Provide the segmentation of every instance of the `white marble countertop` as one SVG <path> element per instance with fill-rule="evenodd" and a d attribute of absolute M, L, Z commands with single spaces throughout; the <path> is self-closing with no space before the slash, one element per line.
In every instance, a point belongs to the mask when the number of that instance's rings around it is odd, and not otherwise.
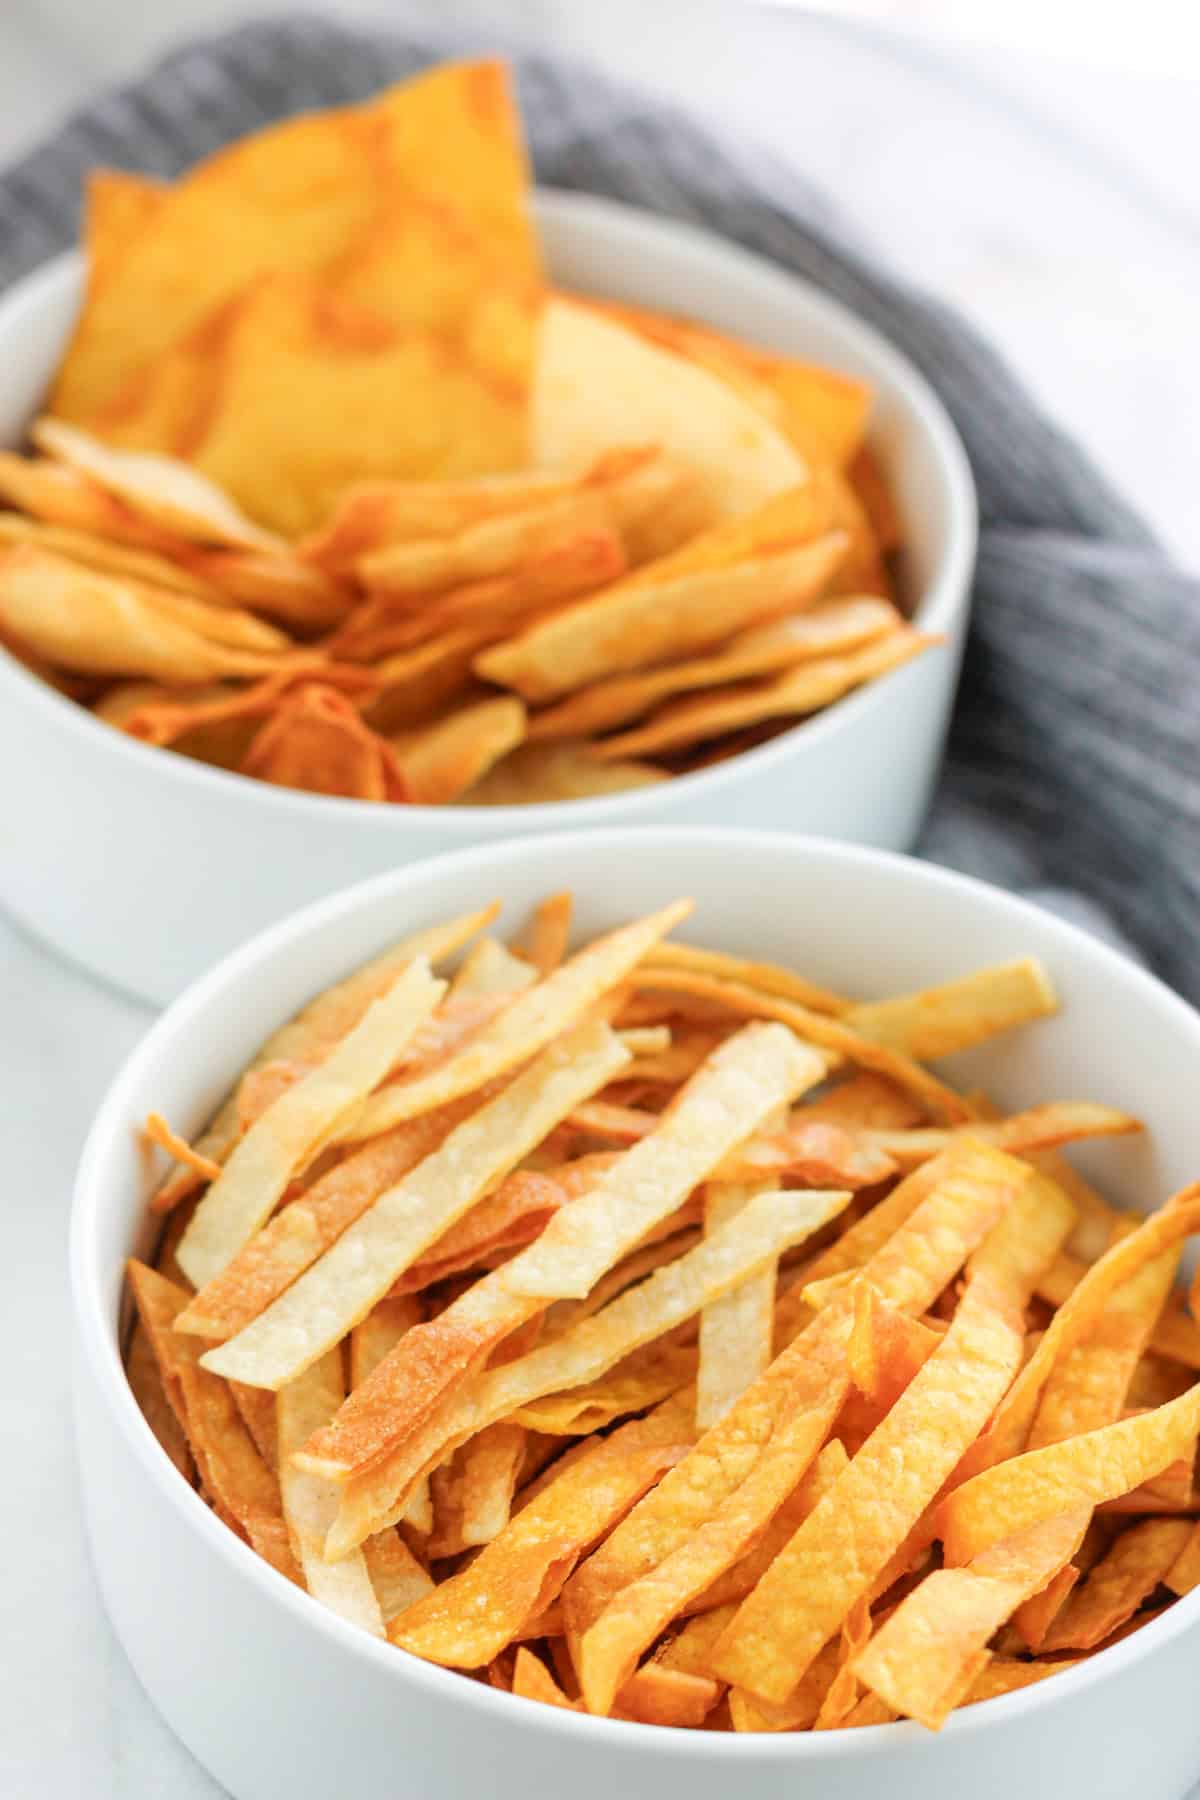
<path fill-rule="evenodd" d="M 1194 472 L 1200 461 L 1200 363 L 1192 349 L 1193 300 L 1200 275 L 1200 206 L 1190 179 L 1200 142 L 1193 84 L 1166 76 L 1119 77 L 1104 70 L 973 48 L 944 53 L 915 38 L 882 43 L 855 28 L 794 11 L 694 0 L 672 0 L 607 0 L 603 8 L 562 0 L 446 0 L 439 11 L 476 27 L 482 45 L 500 24 L 593 59 L 757 135 L 800 164 L 899 267 L 968 310 L 1142 506 L 1185 561 L 1200 566 L 1200 515 L 1193 503 Z M 10 1648 L 0 1689 L 0 1791 L 8 1800 L 203 1799 L 219 1792 L 149 1708 L 106 1624 L 89 1571 L 77 1505 L 67 1383 L 66 1223 L 73 1168 L 95 1103 L 151 1016 L 54 960 L 0 916 L 0 1149 L 5 1170 L 8 1280 L 0 1323 L 8 1451 L 0 1500 L 6 1549 L 0 1629 Z M 172 37 L 250 12 L 244 0 L 167 0 L 153 11 L 131 0 L 6 0 L 0 11 L 0 159 L 19 152 L 102 80 L 120 78 Z M 384 18 L 388 0 L 345 0 L 328 11 Z M 0 857 L 21 853 L 0 834 Z"/>

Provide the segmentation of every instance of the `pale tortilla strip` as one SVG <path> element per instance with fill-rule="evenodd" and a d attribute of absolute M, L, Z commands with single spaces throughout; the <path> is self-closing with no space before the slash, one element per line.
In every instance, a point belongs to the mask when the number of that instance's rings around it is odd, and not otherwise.
<path fill-rule="evenodd" d="M 654 443 L 700 471 L 723 516 L 735 516 L 805 479 L 807 466 L 780 430 L 713 375 L 582 304 L 555 295 L 543 308 L 538 332 L 530 427 L 533 462 L 549 466 L 575 466 L 622 442 Z"/>
<path fill-rule="evenodd" d="M 778 965 L 759 961 L 748 961 L 725 952 L 704 948 L 689 943 L 665 942 L 654 946 L 642 961 L 646 968 L 660 967 L 692 971 L 740 982 L 745 985 L 798 1003 L 813 1010 L 837 1015 L 844 1014 L 851 1004 L 846 999 Z"/>
<path fill-rule="evenodd" d="M 696 1423 L 705 1430 L 725 1414 L 751 1382 L 761 1375 L 771 1358 L 777 1264 L 774 1260 L 755 1272 L 733 1290 L 705 1307 L 700 1320 Z M 750 1185 L 715 1183 L 709 1185 L 705 1201 L 705 1231 L 713 1235 L 739 1217 L 759 1192 L 769 1191 L 769 1184 Z"/>
<path fill-rule="evenodd" d="M 446 983 L 433 977 L 427 961 L 421 957 L 406 968 L 386 995 L 372 1002 L 363 1017 L 320 1065 L 276 1101 L 237 1143 L 191 1219 L 177 1252 L 181 1267 L 198 1289 L 216 1277 L 269 1217 L 289 1181 L 345 1121 L 358 1113 L 366 1096 L 380 1082 L 446 991 Z"/>
<path fill-rule="evenodd" d="M 622 980 L 649 947 L 691 912 L 692 902 L 681 900 L 596 940 L 538 984 L 521 995 L 455 1057 L 425 1077 L 395 1085 L 372 1099 L 346 1134 L 347 1141 L 360 1141 L 475 1089 L 535 1054 L 582 1015 L 602 994 Z"/>
<path fill-rule="evenodd" d="M 951 982 L 887 1000 L 853 1006 L 846 1016 L 847 1024 L 864 1036 L 923 1062 L 962 1050 L 1029 1021 L 1056 1013 L 1059 1001 L 1049 976 L 1038 958 L 1027 957 L 979 970 Z"/>
<path fill-rule="evenodd" d="M 603 1085 L 629 1057 L 606 1026 L 587 1022 L 558 1039 L 497 1097 L 467 1117 L 424 1162 L 381 1195 L 298 1280 L 236 1336 L 205 1356 L 205 1367 L 258 1386 L 278 1389 L 343 1337 L 385 1295 L 397 1277 L 483 1194 L 525 1156 L 583 1095 Z"/>
<path fill-rule="evenodd" d="M 483 938 L 466 956 L 451 986 L 451 997 L 469 995 L 512 994 L 531 986 L 538 979 L 539 971 L 494 938 Z"/>
<path fill-rule="evenodd" d="M 75 468 L 149 522 L 198 543 L 243 548 L 282 550 L 284 541 L 248 520 L 226 493 L 191 466 L 172 457 L 143 452 L 115 449 L 60 419 L 42 417 L 31 426 L 30 436 L 39 449 Z"/>
<path fill-rule="evenodd" d="M 426 596 L 442 589 L 517 570 L 523 562 L 552 546 L 609 522 L 602 495 L 582 490 L 543 500 L 528 510 L 500 514 L 463 527 L 452 535 L 413 537 L 361 555 L 354 564 L 357 577 L 369 590 L 398 595 Z"/>
<path fill-rule="evenodd" d="M 951 1147 L 957 1136 L 969 1135 L 1015 1154 L 1027 1155 L 1086 1138 L 1134 1134 L 1144 1129 L 1141 1121 L 1114 1108 L 1090 1102 L 1052 1102 L 994 1121 L 978 1122 L 952 1130 L 921 1128 L 898 1130 L 870 1130 L 862 1135 L 906 1170 Z"/>
<path fill-rule="evenodd" d="M 812 540 L 789 544 L 784 533 L 782 546 L 772 551 L 748 549 L 735 560 L 724 560 L 715 552 L 711 564 L 691 565 L 692 546 L 627 575 L 624 579 L 530 627 L 524 634 L 479 655 L 474 664 L 481 677 L 514 689 L 529 701 L 548 700 L 585 686 L 605 675 L 673 660 L 716 644 L 738 631 L 810 603 L 821 594 L 845 553 L 846 536 L 835 530 Z"/>
<path fill-rule="evenodd" d="M 16 513 L 0 512 L 0 544 L 30 543 L 104 573 L 121 575 L 151 586 L 172 589 L 219 605 L 232 596 L 191 568 L 167 556 L 114 541 L 93 532 L 48 523 Z"/>
<path fill-rule="evenodd" d="M 643 726 L 602 741 L 593 752 L 602 759 L 638 757 L 675 751 L 731 731 L 769 720 L 810 714 L 824 708 L 854 689 L 896 669 L 939 641 L 903 626 L 875 642 L 843 655 L 828 656 L 804 663 L 768 681 L 732 687 L 665 706 Z"/>
<path fill-rule="evenodd" d="M 356 1552 L 335 1565 L 325 1563 L 320 1550 L 338 1503 L 334 1484 L 293 1467 L 291 1455 L 308 1434 L 330 1418 L 344 1397 L 341 1353 L 335 1347 L 280 1391 L 276 1398 L 278 1426 L 278 1459 L 283 1512 L 294 1551 L 310 1595 L 340 1617 L 379 1638 L 385 1636 L 384 1619 L 362 1552 Z"/>
<path fill-rule="evenodd" d="M 901 617 L 889 601 L 870 596 L 835 600 L 799 614 L 742 632 L 711 654 L 637 674 L 613 677 L 581 689 L 565 700 L 532 716 L 529 726 L 529 741 L 579 738 L 607 731 L 645 714 L 657 701 L 694 690 L 719 687 L 825 656 L 855 649 L 901 626 Z"/>

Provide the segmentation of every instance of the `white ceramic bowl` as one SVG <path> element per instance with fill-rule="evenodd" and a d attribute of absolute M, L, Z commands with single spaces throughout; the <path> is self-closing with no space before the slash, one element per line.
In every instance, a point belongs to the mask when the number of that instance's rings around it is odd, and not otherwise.
<path fill-rule="evenodd" d="M 1063 998 L 1061 1015 L 958 1059 L 957 1076 L 984 1083 L 1006 1107 L 1076 1095 L 1119 1104 L 1145 1117 L 1148 1135 L 1091 1147 L 1084 1166 L 1118 1200 L 1145 1211 L 1200 1168 L 1194 1097 L 1200 1089 L 1200 1018 L 1154 979 L 1080 931 L 994 889 L 904 858 L 824 841 L 690 828 L 546 835 L 459 853 L 361 884 L 269 929 L 192 987 L 151 1030 L 104 1100 L 81 1161 L 72 1222 L 71 1265 L 76 1327 L 76 1406 L 84 1501 L 96 1570 L 114 1624 L 147 1691 L 195 1754 L 239 1800 L 322 1800 L 345 1791 L 359 1800 L 514 1800 L 565 1789 L 573 1800 L 729 1800 L 963 1800 L 1180 1800 L 1200 1771 L 1200 1712 L 1194 1700 L 1200 1592 L 1178 1603 L 1162 1619 L 1072 1672 L 953 1717 L 938 1738 L 909 1723 L 842 1733 L 749 1737 L 676 1731 L 579 1717 L 508 1696 L 403 1655 L 339 1622 L 262 1562 L 221 1524 L 171 1466 L 144 1423 L 125 1381 L 117 1348 L 123 1258 L 141 1242 L 150 1172 L 137 1146 L 137 1123 L 154 1106 L 185 1130 L 198 1129 L 263 1036 L 310 996 L 411 927 L 499 894 L 513 920 L 550 888 L 575 887 L 584 935 L 685 893 L 699 901 L 688 931 L 701 941 L 792 962 L 818 980 L 860 995 L 904 990 L 1026 951 L 1042 956 Z"/>
<path fill-rule="evenodd" d="M 940 404 L 912 366 L 838 304 L 772 266 L 704 234 L 606 201 L 542 193 L 537 213 L 552 272 L 563 283 L 626 300 L 700 313 L 717 326 L 866 377 L 879 393 L 871 436 L 895 485 L 909 535 L 903 585 L 921 626 L 946 634 L 946 644 L 749 754 L 710 770 L 631 794 L 530 808 L 387 807 L 273 788 L 135 743 L 46 688 L 0 649 L 0 765 L 5 771 L 0 897 L 37 935 L 110 982 L 160 1004 L 245 937 L 295 907 L 354 880 L 449 850 L 526 831 L 606 824 L 731 823 L 816 832 L 893 848 L 908 848 L 918 831 L 935 779 L 965 631 L 975 536 L 974 495 L 964 452 Z M 0 444 L 18 442 L 63 351 L 80 294 L 81 260 L 72 254 L 50 264 L 0 300 Z"/>

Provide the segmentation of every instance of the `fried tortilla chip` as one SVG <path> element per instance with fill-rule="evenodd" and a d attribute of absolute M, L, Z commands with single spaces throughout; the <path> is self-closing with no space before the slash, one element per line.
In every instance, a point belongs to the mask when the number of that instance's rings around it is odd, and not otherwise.
<path fill-rule="evenodd" d="M 668 779 L 666 772 L 648 763 L 632 761 L 598 763 L 585 747 L 569 744 L 523 744 L 495 764 L 480 780 L 460 796 L 461 805 L 534 805 L 603 796 L 657 785 Z"/>
<path fill-rule="evenodd" d="M 392 746 L 364 723 L 356 707 L 338 689 L 316 680 L 292 687 L 254 737 L 241 764 L 242 772 L 267 782 L 319 794 L 377 802 L 408 801 L 411 797 L 404 769 Z"/>
<path fill-rule="evenodd" d="M 392 741 L 407 796 L 414 804 L 431 805 L 457 800 L 523 739 L 526 717 L 524 703 L 512 696 L 487 698 L 457 710 L 415 734 L 407 734 Z"/>
<path fill-rule="evenodd" d="M 749 1384 L 761 1375 L 771 1358 L 777 1263 L 773 1260 L 733 1289 L 704 1308 L 700 1322 L 696 1423 L 699 1429 L 706 1429 L 726 1413 Z M 705 1203 L 705 1229 L 711 1236 L 740 1216 L 757 1194 L 771 1191 L 769 1182 L 753 1186 L 713 1182 L 708 1186 Z"/>
<path fill-rule="evenodd" d="M 1036 958 L 1028 957 L 976 971 L 958 980 L 895 998 L 851 1007 L 846 1022 L 863 1035 L 923 1062 L 971 1047 L 999 1033 L 1058 1011 L 1057 995 L 1043 966 Z"/>

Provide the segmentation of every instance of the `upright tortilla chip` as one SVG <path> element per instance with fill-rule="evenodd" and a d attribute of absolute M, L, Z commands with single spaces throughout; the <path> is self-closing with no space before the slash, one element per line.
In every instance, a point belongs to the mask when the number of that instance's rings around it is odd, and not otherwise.
<path fill-rule="evenodd" d="M 92 424 L 132 378 L 266 271 L 313 271 L 370 241 L 388 215 L 412 217 L 406 252 L 443 242 L 453 223 L 468 241 L 484 240 L 496 265 L 524 274 L 536 274 L 537 262 L 526 206 L 528 171 L 505 68 L 497 61 L 443 65 L 360 106 L 302 115 L 240 140 L 196 167 L 152 204 L 142 198 L 123 210 L 138 217 L 136 231 L 120 225 L 102 263 L 103 278 L 91 281 L 85 306 L 52 396 L 52 412 L 78 422 Z M 173 444 L 147 442 L 146 447 L 174 450 Z"/>

